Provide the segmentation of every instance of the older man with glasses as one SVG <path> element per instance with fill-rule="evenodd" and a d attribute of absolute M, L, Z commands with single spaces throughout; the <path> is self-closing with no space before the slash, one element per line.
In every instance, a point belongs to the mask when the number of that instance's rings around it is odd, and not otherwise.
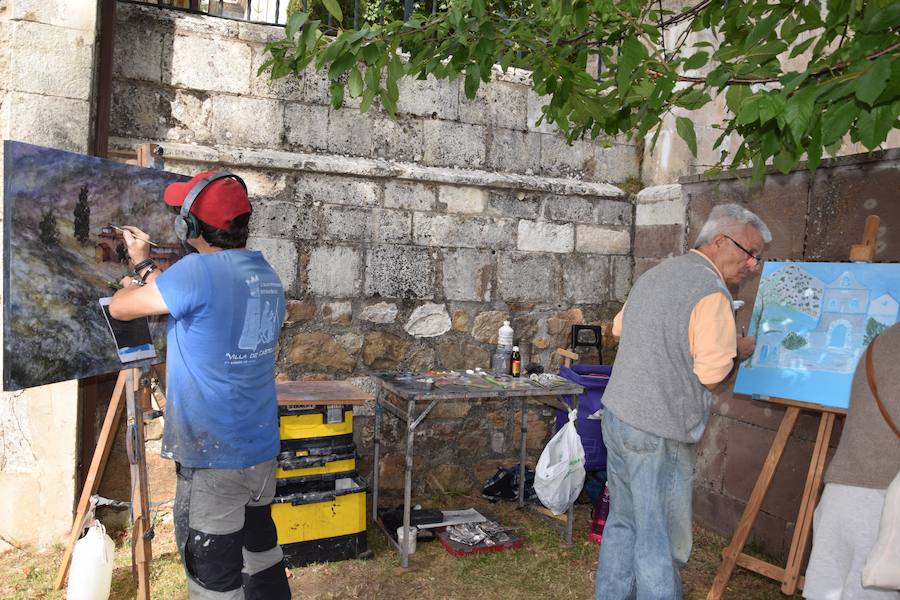
<path fill-rule="evenodd" d="M 669 600 L 682 598 L 680 571 L 691 551 L 692 484 L 696 445 L 705 430 L 714 390 L 732 371 L 735 357 L 742 359 L 753 353 L 755 339 L 737 335 L 729 286 L 735 287 L 760 270 L 760 252 L 772 238 L 768 228 L 758 216 L 739 205 L 727 204 L 715 207 L 700 232 L 693 251 L 667 260 L 644 273 L 635 283 L 624 308 L 614 319 L 613 334 L 621 338 L 614 369 L 604 395 L 603 437 L 608 451 L 607 466 L 610 496 L 610 513 L 605 527 L 596 580 L 597 600 Z"/>

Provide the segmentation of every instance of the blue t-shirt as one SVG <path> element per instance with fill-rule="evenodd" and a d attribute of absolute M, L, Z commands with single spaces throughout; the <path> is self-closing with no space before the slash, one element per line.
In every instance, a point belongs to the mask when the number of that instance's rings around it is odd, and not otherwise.
<path fill-rule="evenodd" d="M 162 455 L 194 468 L 245 468 L 274 458 L 279 450 L 278 417 L 274 377 L 275 345 L 285 313 L 284 289 L 279 278 L 260 252 L 235 249 L 186 256 L 157 277 L 156 283 L 169 310 L 167 342 L 167 403 Z"/>

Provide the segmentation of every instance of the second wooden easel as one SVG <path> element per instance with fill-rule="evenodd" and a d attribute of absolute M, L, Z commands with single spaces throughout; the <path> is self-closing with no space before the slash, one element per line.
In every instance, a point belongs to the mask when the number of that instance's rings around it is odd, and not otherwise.
<path fill-rule="evenodd" d="M 152 549 L 149 533 L 150 527 L 149 496 L 144 445 L 144 407 L 149 404 L 150 385 L 148 377 L 138 369 L 125 369 L 119 373 L 77 507 L 67 546 L 54 583 L 54 589 L 61 589 L 66 580 L 75 543 L 80 536 L 90 509 L 90 500 L 99 487 L 106 464 L 115 439 L 122 413 L 124 407 L 127 415 L 126 430 L 126 443 L 131 474 L 132 530 L 132 554 L 133 574 L 136 580 L 138 600 L 149 600 L 149 568 L 152 557 Z M 145 401 L 138 402 L 138 390 Z"/>
<path fill-rule="evenodd" d="M 707 595 L 707 600 L 720 600 L 736 565 L 781 582 L 781 591 L 788 596 L 803 588 L 804 581 L 800 571 L 809 547 L 812 520 L 822 482 L 829 444 L 837 415 L 846 415 L 846 410 L 779 399 L 770 399 L 776 403 L 786 405 L 785 413 L 763 466 L 729 546 L 723 552 L 723 559 L 713 584 Z M 743 549 L 795 425 L 801 409 L 819 412 L 819 425 L 786 565 L 781 567 L 743 553 Z M 850 261 L 871 262 L 874 258 L 875 240 L 880 222 L 878 216 L 869 216 L 865 223 L 862 243 L 851 246 Z"/>

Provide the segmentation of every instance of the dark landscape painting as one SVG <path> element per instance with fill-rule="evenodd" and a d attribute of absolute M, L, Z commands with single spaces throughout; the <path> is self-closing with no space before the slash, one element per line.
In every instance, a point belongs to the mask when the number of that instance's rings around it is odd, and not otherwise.
<path fill-rule="evenodd" d="M 186 180 L 185 176 L 12 141 L 4 141 L 4 339 L 3 378 L 4 390 L 14 390 L 117 371 L 123 369 L 97 299 L 115 293 L 110 283 L 119 281 L 129 269 L 121 232 L 112 226 L 134 225 L 143 229 L 157 245 L 151 255 L 163 269 L 185 254 L 171 227 L 175 216 L 162 200 L 162 192 L 169 183 Z M 151 319 L 151 331 L 159 358 L 164 356 L 164 319 Z"/>

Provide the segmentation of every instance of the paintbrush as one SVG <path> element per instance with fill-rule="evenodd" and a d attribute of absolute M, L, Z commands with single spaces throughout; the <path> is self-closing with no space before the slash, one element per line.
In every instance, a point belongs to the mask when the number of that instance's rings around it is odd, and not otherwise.
<path fill-rule="evenodd" d="M 134 238 L 138 240 L 146 243 L 152 246 L 158 247 L 160 245 L 148 239 L 146 239 L 136 235 L 132 232 L 122 227 L 117 226 L 113 225 L 109 225 L 114 229 L 123 232 L 127 232 L 131 234 Z"/>

